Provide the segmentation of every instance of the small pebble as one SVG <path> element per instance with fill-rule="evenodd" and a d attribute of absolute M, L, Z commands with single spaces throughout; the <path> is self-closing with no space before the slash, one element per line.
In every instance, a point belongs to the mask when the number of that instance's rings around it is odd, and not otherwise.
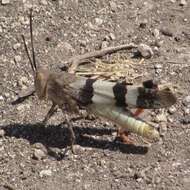
<path fill-rule="evenodd" d="M 45 177 L 52 176 L 52 171 L 48 169 L 46 170 L 44 170 L 40 171 L 39 175 L 41 176 L 39 177 Z"/>
<path fill-rule="evenodd" d="M 175 113 L 177 109 L 173 106 L 171 106 L 168 110 L 169 113 L 171 114 Z"/>
<path fill-rule="evenodd" d="M 188 108 L 184 108 L 184 114 L 186 115 L 190 114 L 190 109 Z"/>
<path fill-rule="evenodd" d="M 43 5 L 47 5 L 48 4 L 46 0 L 41 0 L 41 4 Z"/>
<path fill-rule="evenodd" d="M 33 158 L 37 160 L 41 160 L 45 158 L 46 156 L 45 152 L 40 149 L 35 149 L 33 154 Z"/>
<path fill-rule="evenodd" d="M 0 33 L 4 32 L 3 31 L 3 29 L 1 25 L 0 27 Z"/>
<path fill-rule="evenodd" d="M 110 4 L 109 2 L 111 10 L 114 12 L 116 12 L 117 8 L 117 4 L 113 1 L 110 1 Z"/>
<path fill-rule="evenodd" d="M 179 5 L 182 6 L 186 6 L 187 5 L 187 1 L 185 0 L 181 0 Z"/>
<path fill-rule="evenodd" d="M 167 28 L 162 28 L 160 31 L 163 35 L 171 37 L 173 36 L 173 31 L 172 33 L 171 29 Z"/>
<path fill-rule="evenodd" d="M 103 20 L 99 18 L 95 18 L 95 23 L 99 26 L 103 24 Z"/>
<path fill-rule="evenodd" d="M 1 94 L 0 96 L 0 101 L 3 101 L 4 99 L 4 98 Z"/>
<path fill-rule="evenodd" d="M 81 47 L 86 47 L 87 43 L 87 41 L 85 40 L 80 40 L 79 43 Z"/>
<path fill-rule="evenodd" d="M 167 120 L 168 122 L 173 123 L 174 121 L 175 120 L 171 117 L 168 117 Z"/>
<path fill-rule="evenodd" d="M 155 119 L 157 120 L 155 121 L 159 123 L 160 122 L 166 122 L 167 120 L 167 119 L 166 115 L 162 113 L 163 114 L 158 114 Z"/>
<path fill-rule="evenodd" d="M 150 46 L 149 46 L 145 44 L 140 44 L 138 47 L 138 51 L 141 53 L 142 57 L 147 58 L 149 58 L 153 56 L 153 52 Z"/>
<path fill-rule="evenodd" d="M 166 134 L 168 129 L 167 130 L 167 126 L 166 123 L 161 123 L 160 125 L 160 129 L 159 132 L 160 130 L 160 135 L 162 136 L 166 136 L 164 135 Z"/>
<path fill-rule="evenodd" d="M 158 29 L 154 29 L 153 34 L 156 39 L 159 39 L 160 37 L 160 33 Z"/>
<path fill-rule="evenodd" d="M 2 0 L 1 3 L 3 5 L 5 5 L 10 3 L 10 0 Z"/>
<path fill-rule="evenodd" d="M 155 42 L 155 46 L 160 47 L 164 44 L 164 41 L 162 40 L 156 40 Z"/>
<path fill-rule="evenodd" d="M 183 101 L 183 103 L 186 107 L 187 106 L 190 104 L 190 96 L 189 95 L 185 97 Z"/>
<path fill-rule="evenodd" d="M 162 69 L 163 65 L 162 67 L 162 64 L 155 64 L 154 67 L 156 69 Z"/>
<path fill-rule="evenodd" d="M 21 56 L 20 55 L 16 55 L 14 58 L 15 62 L 18 63 L 21 61 Z"/>
<path fill-rule="evenodd" d="M 109 42 L 107 41 L 103 41 L 101 45 L 101 49 L 107 48 L 109 44 Z"/>
<path fill-rule="evenodd" d="M 115 40 L 116 38 L 114 34 L 112 33 L 110 33 L 109 36 L 111 40 Z"/>
<path fill-rule="evenodd" d="M 0 137 L 3 137 L 5 134 L 5 130 L 1 129 L 0 130 Z"/>
<path fill-rule="evenodd" d="M 21 47 L 21 44 L 19 43 L 17 43 L 13 45 L 13 49 L 16 50 L 20 47 Z"/>

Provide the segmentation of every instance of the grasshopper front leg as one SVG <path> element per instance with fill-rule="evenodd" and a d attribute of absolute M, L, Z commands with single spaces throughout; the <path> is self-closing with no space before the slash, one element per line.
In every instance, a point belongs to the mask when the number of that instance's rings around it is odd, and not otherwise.
<path fill-rule="evenodd" d="M 62 109 L 62 111 L 65 116 L 65 122 L 69 130 L 70 134 L 70 145 L 69 149 L 71 149 L 72 153 L 75 154 L 74 147 L 73 148 L 76 138 L 75 133 L 73 129 L 73 125 L 69 118 L 68 119 L 68 115 L 64 113 L 66 112 Z"/>
<path fill-rule="evenodd" d="M 42 122 L 43 125 L 46 126 L 48 121 L 51 117 L 57 110 L 58 106 L 54 103 L 53 103 L 50 109 L 46 115 L 43 121 Z"/>

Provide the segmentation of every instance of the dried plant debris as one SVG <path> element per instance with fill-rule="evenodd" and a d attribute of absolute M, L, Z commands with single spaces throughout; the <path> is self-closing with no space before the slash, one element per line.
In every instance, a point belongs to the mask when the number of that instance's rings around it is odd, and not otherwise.
<path fill-rule="evenodd" d="M 76 74 L 78 75 L 85 76 L 89 76 L 98 77 L 102 79 L 108 80 L 115 81 L 119 79 L 127 80 L 127 82 L 133 82 L 134 79 L 139 77 L 143 75 L 141 73 L 137 73 L 136 70 L 143 66 L 142 65 L 144 61 L 144 59 L 142 59 L 139 61 L 138 62 L 133 59 L 123 58 L 118 54 L 117 57 L 114 58 L 110 61 L 109 62 L 105 60 L 100 59 L 96 59 L 95 63 L 91 63 L 86 65 L 81 66 L 76 70 Z"/>

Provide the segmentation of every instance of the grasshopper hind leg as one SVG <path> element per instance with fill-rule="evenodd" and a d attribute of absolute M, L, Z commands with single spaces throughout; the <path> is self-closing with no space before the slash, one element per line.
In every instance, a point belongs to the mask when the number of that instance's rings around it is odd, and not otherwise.
<path fill-rule="evenodd" d="M 126 144 L 134 144 L 134 140 L 130 138 L 129 139 L 130 132 L 127 131 L 122 129 L 123 128 L 118 128 L 117 133 L 116 140 L 118 140 Z M 135 117 L 138 117 L 144 110 L 145 109 L 139 108 L 133 113 L 134 118 Z"/>

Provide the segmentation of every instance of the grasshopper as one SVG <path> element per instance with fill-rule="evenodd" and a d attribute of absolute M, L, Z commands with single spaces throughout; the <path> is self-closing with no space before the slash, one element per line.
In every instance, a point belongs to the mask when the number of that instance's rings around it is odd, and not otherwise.
<path fill-rule="evenodd" d="M 148 138 L 155 139 L 159 139 L 159 132 L 152 126 L 137 118 L 142 109 L 153 109 L 166 108 L 172 105 L 176 102 L 176 98 L 169 88 L 159 89 L 157 84 L 156 84 L 151 80 L 146 81 L 139 85 L 130 85 L 125 82 L 113 82 L 79 76 L 66 72 L 51 72 L 47 67 L 38 65 L 36 63 L 33 41 L 32 16 L 32 9 L 30 15 L 30 31 L 31 49 L 32 59 L 31 57 L 24 36 L 22 35 L 23 40 L 28 59 L 32 69 L 34 78 L 34 84 L 37 95 L 40 100 L 49 100 L 53 103 L 43 122 L 46 123 L 53 114 L 57 108 L 60 108 L 65 116 L 65 120 L 69 128 L 71 136 L 71 148 L 73 151 L 73 146 L 75 139 L 75 135 L 71 123 L 69 120 L 67 112 L 78 114 L 80 113 L 80 108 L 82 107 L 86 109 L 87 113 L 93 114 L 99 117 L 102 117 L 113 122 L 123 130 L 135 133 Z M 132 108 L 137 108 L 137 111 L 135 115 L 129 110 Z"/>

